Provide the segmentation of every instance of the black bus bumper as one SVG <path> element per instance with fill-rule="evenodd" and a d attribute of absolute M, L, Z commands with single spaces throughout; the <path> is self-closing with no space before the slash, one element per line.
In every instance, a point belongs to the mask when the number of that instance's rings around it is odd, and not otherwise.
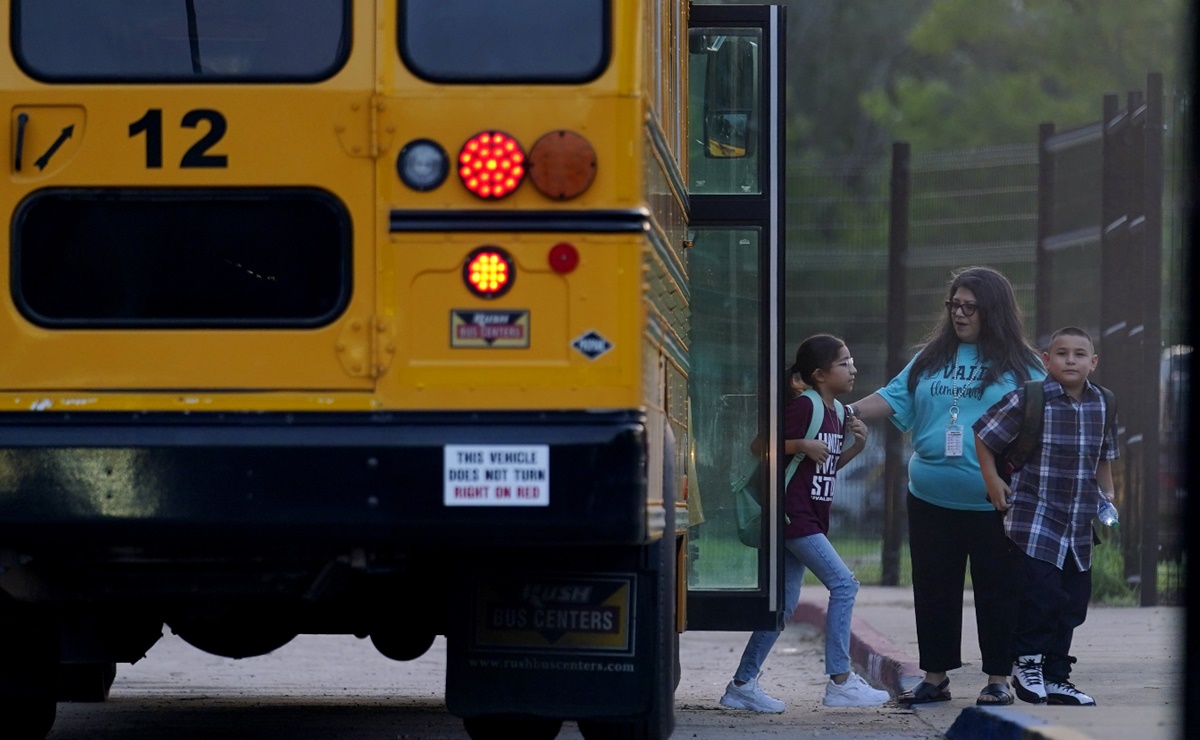
<path fill-rule="evenodd" d="M 271 414 L 210 414 L 25 413 L 0 415 L 0 549 L 27 555 L 103 550 L 191 553 L 197 556 L 280 553 L 290 556 L 360 548 L 405 551 L 431 547 L 637 545 L 657 537 L 647 499 L 646 428 L 640 412 L 603 413 Z M 447 445 L 544 445 L 548 452 L 548 503 L 537 506 L 448 506 L 444 451 Z"/>

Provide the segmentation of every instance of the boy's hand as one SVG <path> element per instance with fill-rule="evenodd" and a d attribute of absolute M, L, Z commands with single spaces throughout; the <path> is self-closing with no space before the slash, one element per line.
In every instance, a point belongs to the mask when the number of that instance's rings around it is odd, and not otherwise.
<path fill-rule="evenodd" d="M 1012 498 L 1012 493 L 1010 488 L 999 476 L 993 476 L 991 480 L 985 475 L 985 484 L 987 488 L 988 499 L 997 510 L 1002 512 L 1007 511 L 1010 507 L 1010 502 Z"/>

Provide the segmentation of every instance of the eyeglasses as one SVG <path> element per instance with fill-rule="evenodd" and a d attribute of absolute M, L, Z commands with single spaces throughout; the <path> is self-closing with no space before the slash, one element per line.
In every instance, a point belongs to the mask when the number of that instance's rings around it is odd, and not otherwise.
<path fill-rule="evenodd" d="M 841 361 L 835 362 L 833 366 L 840 366 L 849 369 L 855 366 L 854 363 L 854 359 L 851 357 Z"/>
<path fill-rule="evenodd" d="M 957 302 L 948 300 L 943 303 L 947 310 L 952 314 L 960 310 L 964 317 L 970 317 L 974 315 L 978 309 L 978 304 L 969 302 Z"/>

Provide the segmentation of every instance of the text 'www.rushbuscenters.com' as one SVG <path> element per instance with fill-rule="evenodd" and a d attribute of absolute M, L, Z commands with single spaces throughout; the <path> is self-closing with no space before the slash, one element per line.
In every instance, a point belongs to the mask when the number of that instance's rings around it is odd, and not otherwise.
<path fill-rule="evenodd" d="M 634 663 L 585 661 L 571 660 L 549 660 L 533 658 L 522 658 L 520 659 L 473 659 L 469 661 L 472 668 L 480 668 L 530 670 L 549 670 L 591 672 L 613 672 L 630 673 L 635 671 Z"/>

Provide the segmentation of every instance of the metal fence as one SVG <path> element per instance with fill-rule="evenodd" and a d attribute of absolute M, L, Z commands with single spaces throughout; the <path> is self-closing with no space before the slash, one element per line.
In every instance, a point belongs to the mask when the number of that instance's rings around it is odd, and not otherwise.
<path fill-rule="evenodd" d="M 898 143 L 892 163 L 842 159 L 794 168 L 788 184 L 787 336 L 790 349 L 812 333 L 829 332 L 846 339 L 858 368 L 855 399 L 881 387 L 897 370 L 897 353 L 906 361 L 939 314 L 950 271 L 972 263 L 1001 269 L 1013 283 L 1029 335 L 1044 340 L 1045 327 L 1066 323 L 1081 324 L 1100 339 L 1101 367 L 1108 367 L 1104 341 L 1114 344 L 1111 318 L 1102 307 L 1131 292 L 1128 284 L 1112 281 L 1122 266 L 1110 252 L 1108 279 L 1100 275 L 1105 255 L 1088 240 L 1103 222 L 1105 154 L 1094 132 L 1105 127 L 1099 123 L 1080 131 L 1063 132 L 1053 157 L 1039 156 L 1047 131 L 1031 132 L 1030 144 L 911 154 Z M 1125 480 L 1129 523 L 1122 533 L 1128 581 L 1140 583 L 1142 603 L 1178 603 L 1182 598 L 1184 558 L 1176 513 L 1186 497 L 1179 453 L 1184 442 L 1190 352 L 1184 343 L 1189 327 L 1185 311 L 1183 216 L 1187 100 L 1161 95 L 1164 102 L 1164 152 L 1157 181 L 1163 183 L 1160 235 L 1151 237 L 1161 248 L 1161 292 L 1153 301 L 1158 306 L 1159 336 L 1148 345 L 1143 321 L 1121 329 L 1141 343 L 1119 349 L 1156 370 L 1147 385 L 1161 391 L 1156 422 L 1161 460 L 1151 469 L 1137 448 L 1125 461 L 1139 471 L 1132 482 L 1142 487 L 1148 470 L 1160 481 L 1162 517 L 1139 516 L 1143 504 Z M 841 475 L 832 529 L 840 551 L 863 582 L 906 583 L 903 497 L 907 448 L 897 432 L 876 424 L 864 454 Z M 1039 203 L 1047 165 L 1053 168 L 1055 198 Z M 1054 224 L 1052 249 L 1039 249 L 1039 225 Z M 906 244 L 902 262 L 889 264 L 889 241 Z M 1145 97 L 1125 107 L 1137 113 Z M 1046 299 L 1046 284 L 1062 286 Z M 1152 245 L 1144 243 L 1134 249 L 1143 256 Z M 1144 391 L 1125 389 L 1131 400 Z M 1125 448 L 1133 428 L 1126 424 Z M 889 288 L 901 298 L 889 302 Z"/>

